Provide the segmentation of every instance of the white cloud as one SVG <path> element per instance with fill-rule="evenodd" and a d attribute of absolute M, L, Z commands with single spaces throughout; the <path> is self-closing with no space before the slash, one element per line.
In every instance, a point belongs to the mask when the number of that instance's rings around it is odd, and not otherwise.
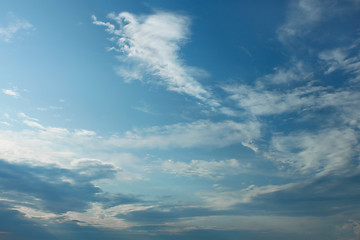
<path fill-rule="evenodd" d="M 31 117 L 22 112 L 21 111 L 18 115 L 19 117 L 24 118 L 28 120 L 34 121 L 38 122 L 39 120 L 36 118 Z"/>
<path fill-rule="evenodd" d="M 288 16 L 287 22 L 278 29 L 278 37 L 281 42 L 286 43 L 288 42 L 288 39 L 305 35 L 311 31 L 313 26 L 322 20 L 324 16 L 325 4 L 327 4 L 323 1 L 313 0 L 300 0 L 292 2 Z"/>
<path fill-rule="evenodd" d="M 278 67 L 274 68 L 274 73 L 266 75 L 257 80 L 257 84 L 282 84 L 295 82 L 302 81 L 307 81 L 313 75 L 310 71 L 309 72 L 301 61 L 298 61 L 293 63 L 290 67 L 286 68 L 282 67 Z"/>
<path fill-rule="evenodd" d="M 225 210 L 230 209 L 236 205 L 249 203 L 258 196 L 262 195 L 276 192 L 292 188 L 299 183 L 289 183 L 282 185 L 271 185 L 259 186 L 251 185 L 246 188 L 240 190 L 234 191 L 207 191 L 197 193 L 205 200 L 206 207 L 216 210 Z"/>
<path fill-rule="evenodd" d="M 360 221 L 358 220 L 353 219 L 349 219 L 346 223 L 339 227 L 340 226 L 337 226 L 337 230 L 345 231 L 349 231 L 349 230 L 353 232 L 355 236 L 355 238 L 338 239 L 341 240 L 356 240 L 360 239 Z"/>
<path fill-rule="evenodd" d="M 139 204 L 124 204 L 109 208 L 104 209 L 101 203 L 92 203 L 90 208 L 83 212 L 69 211 L 63 214 L 57 214 L 46 212 L 28 207 L 24 206 L 14 206 L 13 209 L 22 213 L 28 218 L 45 220 L 48 222 L 56 222 L 77 221 L 77 224 L 81 226 L 88 226 L 105 228 L 114 229 L 125 229 L 139 225 L 117 217 L 118 214 L 125 214 L 129 213 L 133 211 L 140 211 L 148 209 L 154 206 L 147 206 Z"/>
<path fill-rule="evenodd" d="M 360 118 L 355 114 L 359 112 L 356 107 L 357 104 L 360 100 L 360 93 L 351 89 L 344 89 L 340 88 L 336 90 L 330 87 L 326 87 L 309 85 L 283 91 L 284 90 L 268 90 L 261 88 L 256 88 L 246 85 L 240 85 L 238 86 L 228 86 L 223 88 L 226 92 L 230 94 L 229 99 L 234 100 L 238 107 L 244 110 L 248 113 L 254 116 L 272 115 L 281 114 L 292 112 L 306 113 L 303 111 L 313 110 L 313 111 L 323 109 L 327 107 L 334 107 L 338 114 L 334 117 L 342 117 L 348 121 L 356 122 L 357 125 Z"/>
<path fill-rule="evenodd" d="M 189 163 L 170 160 L 162 162 L 162 167 L 163 171 L 168 173 L 173 174 L 184 176 L 197 176 L 214 180 L 222 179 L 224 176 L 238 174 L 245 171 L 251 165 L 247 164 L 240 164 L 238 160 L 234 159 L 228 159 L 230 160 L 215 161 L 193 160 Z"/>
<path fill-rule="evenodd" d="M 326 63 L 327 70 L 325 74 L 331 73 L 337 70 L 343 70 L 344 72 L 352 74 L 354 76 L 352 80 L 355 81 L 360 81 L 360 61 L 358 47 L 359 49 L 359 39 L 355 43 L 348 47 L 344 47 L 323 51 L 319 53 L 319 58 Z"/>
<path fill-rule="evenodd" d="M 63 168 L 75 168 L 74 162 L 78 159 L 93 159 L 101 161 L 105 164 L 109 163 L 122 170 L 117 174 L 117 179 L 123 181 L 130 181 L 147 180 L 146 174 L 151 163 L 146 162 L 146 156 L 140 158 L 125 151 L 136 149 L 147 149 L 172 148 L 176 147 L 185 148 L 208 146 L 219 148 L 233 144 L 242 144 L 256 151 L 253 141 L 260 135 L 257 123 L 238 123 L 231 121 L 227 121 L 215 123 L 208 121 L 200 121 L 184 124 L 177 124 L 138 130 L 125 133 L 123 137 L 115 136 L 108 137 L 100 136 L 96 132 L 82 129 L 78 130 L 45 126 L 33 118 L 22 113 L 17 116 L 23 119 L 17 123 L 22 124 L 24 131 L 4 130 L 0 131 L 0 158 L 12 162 L 23 162 L 34 165 L 42 165 L 55 164 Z M 188 168 L 184 168 L 181 174 L 188 174 L 191 168 L 198 167 L 198 174 L 202 177 L 215 178 L 222 177 L 225 173 L 216 173 L 217 170 L 225 170 L 226 166 L 236 168 L 237 166 L 235 159 L 217 162 L 196 161 Z"/>
<path fill-rule="evenodd" d="M 5 121 L 3 121 L 0 123 L 6 126 L 11 126 L 11 124 Z"/>
<path fill-rule="evenodd" d="M 91 208 L 88 209 L 84 212 L 76 212 L 70 211 L 64 214 L 64 218 L 69 221 L 75 221 L 73 220 L 79 221 L 79 225 L 84 226 L 89 226 L 106 228 L 117 229 L 125 229 L 136 225 L 115 216 L 120 213 L 116 209 L 120 207 L 114 207 L 106 209 L 103 209 L 102 205 L 97 203 L 93 203 Z"/>
<path fill-rule="evenodd" d="M 24 123 L 28 126 L 33 128 L 37 128 L 40 129 L 45 130 L 45 126 L 44 128 L 42 125 L 35 121 L 25 120 L 22 122 Z"/>
<path fill-rule="evenodd" d="M 116 178 L 119 181 L 142 181 L 147 179 L 144 176 L 145 170 L 144 159 L 141 159 L 129 153 L 123 152 L 121 149 L 104 144 L 103 139 L 91 131 L 85 130 L 76 130 L 72 131 L 64 128 L 46 127 L 34 121 L 24 120 L 24 124 L 30 127 L 30 129 L 19 131 L 4 130 L 0 131 L 0 158 L 9 162 L 24 163 L 38 166 L 41 165 L 46 166 L 54 164 L 62 168 L 73 169 L 79 167 L 80 162 L 83 166 L 85 159 L 87 164 L 99 164 L 106 165 L 111 164 L 117 169 Z M 101 180 L 101 183 L 106 183 L 106 180 Z"/>
<path fill-rule="evenodd" d="M 75 133 L 73 133 L 77 136 L 95 136 L 96 134 L 96 132 L 88 130 L 82 129 L 80 130 L 75 130 Z"/>
<path fill-rule="evenodd" d="M 20 96 L 19 93 L 16 92 L 16 91 L 9 89 L 2 89 L 2 92 L 7 95 L 15 97 L 15 98 Z"/>
<path fill-rule="evenodd" d="M 317 98 L 317 94 L 325 89 L 324 87 L 308 87 L 308 86 L 296 88 L 293 90 L 288 90 L 287 92 L 277 91 L 275 90 L 271 91 L 262 89 L 258 89 L 245 85 L 240 85 L 238 86 L 232 86 L 224 87 L 224 90 L 230 94 L 230 99 L 236 102 L 239 107 L 246 110 L 253 115 L 259 115 L 280 114 L 293 111 L 302 110 L 303 108 L 316 107 L 315 102 Z"/>
<path fill-rule="evenodd" d="M 108 32 L 113 35 L 113 39 L 117 45 L 116 50 L 124 53 L 126 57 L 118 57 L 122 62 L 122 66 L 117 69 L 117 73 L 122 76 L 128 81 L 132 79 L 142 79 L 141 73 L 147 73 L 159 78 L 158 84 L 165 85 L 168 90 L 190 95 L 205 102 L 214 107 L 220 105 L 217 101 L 213 99 L 210 93 L 195 79 L 194 75 L 203 75 L 204 71 L 191 67 L 185 65 L 179 56 L 180 46 L 188 39 L 190 21 L 188 17 L 177 14 L 165 12 L 158 12 L 154 14 L 137 16 L 127 12 L 123 12 L 117 15 L 109 13 L 108 17 L 115 22 L 121 27 L 117 29 L 115 25 L 109 22 L 98 21 L 96 17 L 92 16 L 94 24 L 106 27 Z M 148 81 L 153 82 L 153 80 Z"/>
<path fill-rule="evenodd" d="M 360 152 L 358 145 L 358 134 L 354 129 L 348 128 L 339 128 L 341 129 L 329 128 L 316 133 L 311 133 L 305 132 L 289 134 L 285 136 L 277 136 L 273 137 L 271 144 L 272 151 L 268 154 L 269 157 L 284 167 L 290 168 L 301 174 L 315 174 L 318 176 L 326 175 L 331 173 L 336 174 L 342 174 L 350 172 L 353 170 L 352 163 L 354 159 Z"/>
<path fill-rule="evenodd" d="M 3 27 L 0 26 L 0 40 L 7 42 L 11 42 L 11 41 L 18 32 L 24 30 L 29 30 L 33 28 L 33 27 L 28 21 L 21 19 L 20 19 L 13 14 L 12 13 L 8 13 L 7 16 L 9 18 L 9 22 L 7 26 Z"/>
<path fill-rule="evenodd" d="M 256 147 L 253 141 L 260 137 L 259 122 L 254 122 L 238 123 L 233 121 L 213 122 L 206 120 L 201 120 L 190 123 L 182 123 L 160 127 L 156 127 L 140 130 L 135 130 L 132 132 L 126 132 L 125 137 L 114 136 L 107 140 L 105 144 L 123 148 L 165 148 L 174 147 L 187 148 L 199 146 L 203 146 L 222 147 L 234 144 L 239 143 L 256 151 Z"/>

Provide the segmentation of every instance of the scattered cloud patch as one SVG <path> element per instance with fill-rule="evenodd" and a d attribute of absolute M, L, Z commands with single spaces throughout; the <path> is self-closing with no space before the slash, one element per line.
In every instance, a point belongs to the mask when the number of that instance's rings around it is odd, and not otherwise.
<path fill-rule="evenodd" d="M 292 2 L 292 3 L 286 23 L 281 26 L 278 30 L 278 37 L 280 41 L 284 43 L 288 43 L 295 38 L 304 36 L 310 32 L 314 26 L 322 20 L 324 16 L 325 5 L 326 3 L 322 1 L 300 0 Z"/>
<path fill-rule="evenodd" d="M 89 203 L 96 200 L 97 194 L 102 193 L 100 189 L 89 182 L 88 176 L 84 177 L 80 171 L 63 169 L 55 167 L 39 167 L 22 164 L 15 164 L 1 161 L 2 171 L 0 182 L 3 197 L 14 200 L 19 204 L 23 205 L 27 201 L 32 208 L 44 211 L 50 211 L 54 213 L 64 213 L 71 210 L 82 211 L 86 209 Z M 102 176 L 102 178 L 113 177 L 113 174 L 107 174 Z M 108 169 L 108 173 L 112 173 L 113 169 Z M 103 167 L 99 165 L 98 168 Z M 73 181 L 66 180 L 70 179 Z"/>
<path fill-rule="evenodd" d="M 95 136 L 96 134 L 96 132 L 88 130 L 83 129 L 81 130 L 75 130 L 75 133 L 73 133 L 77 136 Z"/>
<path fill-rule="evenodd" d="M 0 123 L 6 126 L 11 126 L 11 124 L 5 121 L 3 121 Z"/>
<path fill-rule="evenodd" d="M 196 176 L 213 180 L 218 180 L 230 175 L 239 174 L 249 168 L 249 164 L 240 164 L 239 160 L 233 159 L 228 160 L 216 161 L 193 160 L 189 163 L 170 160 L 162 162 L 162 168 L 164 172 L 181 176 Z"/>
<path fill-rule="evenodd" d="M 325 129 L 317 133 L 310 133 L 304 132 L 296 134 L 290 134 L 286 136 L 275 136 L 272 140 L 272 151 L 267 155 L 280 164 L 281 167 L 290 167 L 298 173 L 303 174 L 327 175 L 328 174 L 344 174 L 350 172 L 353 168 L 357 168 L 360 164 L 356 164 L 356 157 L 360 154 L 360 150 L 358 146 L 358 134 L 354 129 L 348 128 L 333 128 L 329 129 Z"/>
<path fill-rule="evenodd" d="M 222 210 L 235 209 L 236 206 L 240 204 L 246 204 L 252 202 L 256 198 L 260 196 L 280 191 L 294 187 L 298 183 L 288 183 L 290 184 L 278 185 L 271 185 L 259 186 L 251 185 L 246 188 L 240 190 L 232 191 L 214 191 L 200 192 L 198 193 L 205 201 L 207 207 L 214 210 Z"/>
<path fill-rule="evenodd" d="M 5 94 L 16 98 L 20 96 L 20 94 L 14 90 L 8 89 L 2 89 L 2 92 Z"/>
<path fill-rule="evenodd" d="M 279 90 L 271 90 L 252 88 L 251 86 L 243 85 L 237 86 L 228 86 L 223 89 L 230 95 L 229 99 L 235 101 L 238 106 L 255 116 L 261 115 L 282 114 L 288 112 L 298 111 L 304 109 L 318 106 L 314 103 L 318 98 L 318 94 L 324 91 L 325 87 L 317 86 L 312 87 L 310 86 L 299 87 L 292 90 L 283 91 Z"/>
<path fill-rule="evenodd" d="M 190 123 L 183 123 L 158 127 L 154 127 L 146 129 L 130 131 L 126 133 L 124 137 L 114 136 L 107 140 L 107 144 L 124 148 L 167 148 L 174 147 L 187 148 L 199 146 L 204 146 L 223 147 L 240 143 L 244 146 L 256 151 L 256 146 L 254 142 L 260 135 L 259 122 L 252 122 L 240 123 L 232 121 L 214 122 L 206 120 L 201 120 Z"/>
<path fill-rule="evenodd" d="M 288 67 L 278 67 L 274 68 L 274 73 L 269 74 L 257 80 L 257 84 L 261 86 L 262 85 L 267 84 L 265 85 L 272 84 L 290 84 L 294 82 L 304 81 L 303 82 L 311 80 L 311 77 L 313 77 L 313 73 L 306 69 L 307 68 L 303 65 L 305 64 L 300 61 L 299 61 L 292 63 L 292 65 Z"/>
<path fill-rule="evenodd" d="M 36 118 L 31 117 L 22 112 L 21 111 L 18 115 L 19 117 L 29 120 L 38 122 L 39 120 Z"/>
<path fill-rule="evenodd" d="M 360 50 L 359 43 L 359 39 L 353 44 L 347 47 L 341 47 L 329 50 L 326 50 L 319 53 L 319 59 L 323 61 L 327 69 L 325 74 L 329 74 L 335 71 L 341 70 L 347 73 L 352 75 L 352 81 L 360 82 L 360 60 L 359 56 Z"/>
<path fill-rule="evenodd" d="M 8 13 L 7 15 L 8 21 L 7 26 L 0 26 L 0 40 L 4 41 L 9 43 L 19 32 L 23 31 L 27 32 L 32 29 L 35 28 L 27 21 L 19 18 L 12 13 Z"/>

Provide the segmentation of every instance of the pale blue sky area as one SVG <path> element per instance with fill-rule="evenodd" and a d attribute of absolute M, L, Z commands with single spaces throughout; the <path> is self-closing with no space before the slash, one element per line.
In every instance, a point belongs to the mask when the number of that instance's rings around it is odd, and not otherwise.
<path fill-rule="evenodd" d="M 360 238 L 360 170 L 359 159 L 360 109 L 360 57 L 360 2 L 356 0 L 336 1 L 299 0 L 289 1 L 88 1 L 14 1 L 2 0 L 0 7 L 0 239 L 8 240 L 77 239 L 151 239 L 155 240 L 216 239 L 300 239 L 355 240 Z"/>

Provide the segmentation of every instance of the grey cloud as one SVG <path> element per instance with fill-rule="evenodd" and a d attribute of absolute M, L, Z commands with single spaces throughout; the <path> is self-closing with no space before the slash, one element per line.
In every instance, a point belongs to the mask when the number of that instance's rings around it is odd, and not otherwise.
<path fill-rule="evenodd" d="M 309 181 L 305 180 L 302 184 L 294 185 L 295 187 L 276 192 L 258 196 L 249 206 L 252 206 L 254 211 L 267 211 L 272 214 L 292 216 L 337 216 L 341 219 L 354 218 L 360 217 L 360 205 L 358 200 L 360 199 L 359 187 L 360 181 L 360 174 L 354 174 L 356 175 L 344 176 L 326 176 L 317 178 Z"/>
<path fill-rule="evenodd" d="M 86 210 L 91 202 L 103 202 L 106 206 L 110 206 L 139 201 L 136 197 L 123 195 L 113 195 L 104 193 L 100 188 L 95 186 L 91 181 L 104 178 L 110 178 L 114 177 L 115 170 L 109 165 L 97 165 L 86 168 L 85 165 L 81 168 L 73 170 L 59 168 L 55 166 L 49 167 L 32 166 L 23 164 L 12 164 L 5 161 L 0 161 L 0 183 L 1 195 L 19 205 L 27 205 L 31 207 L 59 214 L 69 211 L 74 211 L 81 212 Z M 25 200 L 22 203 L 21 199 Z"/>
<path fill-rule="evenodd" d="M 39 223 L 33 221 L 24 217 L 25 216 L 17 211 L 11 209 L 11 205 L 9 205 L 0 201 L 0 217 L 1 215 L 0 222 L 0 239 L 9 240 L 39 240 L 52 239 L 56 240 L 57 239 L 53 234 L 49 233 L 46 227 Z"/>

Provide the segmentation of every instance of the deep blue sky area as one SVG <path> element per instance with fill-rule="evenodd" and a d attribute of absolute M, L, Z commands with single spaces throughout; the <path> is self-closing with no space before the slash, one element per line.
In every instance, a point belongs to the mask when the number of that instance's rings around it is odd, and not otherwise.
<path fill-rule="evenodd" d="M 360 238 L 360 150 L 359 146 L 360 132 L 360 4 L 359 0 L 227 1 L 162 1 L 122 1 L 51 1 L 39 0 L 25 1 L 3 0 L 0 4 L 0 240 L 84 239 L 89 240 L 117 239 L 132 240 L 222 240 L 231 239 L 254 240 L 279 239 L 356 240 Z"/>

